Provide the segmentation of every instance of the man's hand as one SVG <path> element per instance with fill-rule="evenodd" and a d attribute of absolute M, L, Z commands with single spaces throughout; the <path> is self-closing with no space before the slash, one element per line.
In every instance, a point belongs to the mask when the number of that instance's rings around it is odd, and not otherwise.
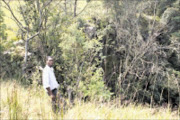
<path fill-rule="evenodd" d="M 46 88 L 48 92 L 49 95 L 54 102 L 56 98 L 53 94 L 49 87 L 47 88 Z"/>
<path fill-rule="evenodd" d="M 53 101 L 55 101 L 56 97 L 52 94 L 50 96 Z"/>

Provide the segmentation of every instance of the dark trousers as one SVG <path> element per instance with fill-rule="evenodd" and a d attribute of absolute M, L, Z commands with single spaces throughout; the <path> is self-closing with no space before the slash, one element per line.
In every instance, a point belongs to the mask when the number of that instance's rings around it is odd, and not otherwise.
<path fill-rule="evenodd" d="M 55 113 L 57 110 L 57 89 L 56 88 L 52 90 L 52 94 L 55 96 L 55 100 L 52 100 L 52 108 Z M 49 95 L 49 94 L 48 93 L 48 95 Z"/>

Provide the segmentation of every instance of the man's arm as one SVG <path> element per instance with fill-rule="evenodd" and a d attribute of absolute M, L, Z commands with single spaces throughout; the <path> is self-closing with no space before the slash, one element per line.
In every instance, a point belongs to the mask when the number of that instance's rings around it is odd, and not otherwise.
<path fill-rule="evenodd" d="M 52 100 L 55 100 L 55 96 L 53 95 L 51 89 L 50 91 L 50 87 L 46 88 L 48 92 L 49 96 L 51 96 Z"/>
<path fill-rule="evenodd" d="M 52 90 L 51 92 L 50 87 L 45 88 L 47 89 L 49 95 L 51 96 L 52 94 Z"/>

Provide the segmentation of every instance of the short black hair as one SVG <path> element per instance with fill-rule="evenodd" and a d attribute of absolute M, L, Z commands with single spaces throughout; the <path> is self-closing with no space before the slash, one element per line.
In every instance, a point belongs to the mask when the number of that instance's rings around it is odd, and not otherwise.
<path fill-rule="evenodd" d="M 53 57 L 51 56 L 47 56 L 46 59 L 47 62 L 50 58 L 53 59 Z"/>

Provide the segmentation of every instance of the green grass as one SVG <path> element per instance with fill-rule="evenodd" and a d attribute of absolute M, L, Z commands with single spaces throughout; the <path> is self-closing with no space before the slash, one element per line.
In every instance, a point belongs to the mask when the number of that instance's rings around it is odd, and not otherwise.
<path fill-rule="evenodd" d="M 58 114 L 54 114 L 51 108 L 51 101 L 49 97 L 41 86 L 32 85 L 25 88 L 16 82 L 1 82 L 1 108 L 0 112 L 2 120 L 3 119 L 57 119 L 179 119 L 177 111 L 172 112 L 167 108 L 160 107 L 156 108 L 151 108 L 147 106 L 137 105 L 131 104 L 127 106 L 122 106 L 117 105 L 117 102 L 113 102 L 113 101 L 105 103 L 95 102 L 94 101 L 85 103 L 84 102 L 76 101 L 74 106 L 69 108 L 67 103 L 66 109 L 67 107 L 66 111 L 61 112 L 63 111 L 56 113 Z"/>

